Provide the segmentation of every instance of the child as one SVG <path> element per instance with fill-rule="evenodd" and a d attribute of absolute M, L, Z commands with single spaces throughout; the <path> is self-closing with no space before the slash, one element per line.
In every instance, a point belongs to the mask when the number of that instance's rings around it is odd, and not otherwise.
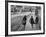
<path fill-rule="evenodd" d="M 26 15 L 23 17 L 22 24 L 24 25 L 24 29 L 25 31 L 26 20 L 27 20 Z"/>
<path fill-rule="evenodd" d="M 34 21 L 33 16 L 31 16 L 30 21 L 30 23 L 33 29 L 33 27 Z"/>

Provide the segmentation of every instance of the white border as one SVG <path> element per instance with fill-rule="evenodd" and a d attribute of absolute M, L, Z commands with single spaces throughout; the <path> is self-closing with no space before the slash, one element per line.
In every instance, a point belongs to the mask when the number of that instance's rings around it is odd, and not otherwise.
<path fill-rule="evenodd" d="M 8 35 L 17 34 L 21 34 L 32 33 L 42 33 L 43 31 L 43 5 L 41 4 L 30 4 L 18 3 L 13 3 L 9 2 L 8 5 Z M 11 11 L 10 13 L 11 7 L 10 6 L 12 5 L 22 5 L 33 6 L 41 6 L 41 30 L 33 31 L 23 31 L 19 32 L 21 31 L 17 32 L 19 31 L 14 32 L 11 32 Z"/>

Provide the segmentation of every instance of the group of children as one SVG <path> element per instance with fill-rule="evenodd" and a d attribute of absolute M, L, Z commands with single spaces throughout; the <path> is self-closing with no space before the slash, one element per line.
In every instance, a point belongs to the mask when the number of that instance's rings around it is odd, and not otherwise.
<path fill-rule="evenodd" d="M 29 21 L 33 29 L 33 24 L 38 24 L 39 18 L 37 16 L 34 22 L 34 19 L 32 15 Z M 26 16 L 26 14 L 23 18 L 23 22 L 22 23 L 24 26 L 25 29 L 27 19 Z"/>

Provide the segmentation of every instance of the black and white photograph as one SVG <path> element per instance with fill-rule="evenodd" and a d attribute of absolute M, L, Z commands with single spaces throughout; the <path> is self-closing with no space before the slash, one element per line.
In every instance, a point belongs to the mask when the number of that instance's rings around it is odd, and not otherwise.
<path fill-rule="evenodd" d="M 35 33 L 42 33 L 43 31 L 43 5 L 41 4 L 33 4 L 29 3 L 31 4 L 27 3 L 21 3 L 9 2 L 8 5 L 8 35 L 17 34 L 25 34 L 32 33 L 30 34 Z"/>
<path fill-rule="evenodd" d="M 40 14 L 41 10 L 41 7 L 39 6 L 25 6 L 15 5 L 11 5 L 11 31 L 23 31 L 36 30 L 41 30 L 41 21 L 40 23 L 41 19 L 41 12 Z"/>

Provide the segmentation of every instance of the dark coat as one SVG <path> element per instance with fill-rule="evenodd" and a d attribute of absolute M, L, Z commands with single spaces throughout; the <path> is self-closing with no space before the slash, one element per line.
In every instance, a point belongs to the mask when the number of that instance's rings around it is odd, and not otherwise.
<path fill-rule="evenodd" d="M 23 25 L 26 25 L 26 20 L 27 20 L 26 16 L 24 16 L 22 22 Z"/>
<path fill-rule="evenodd" d="M 34 24 L 34 20 L 31 16 L 30 21 L 31 22 L 29 23 Z"/>
<path fill-rule="evenodd" d="M 36 24 L 37 24 L 39 20 L 39 18 L 37 16 L 35 20 Z"/>

